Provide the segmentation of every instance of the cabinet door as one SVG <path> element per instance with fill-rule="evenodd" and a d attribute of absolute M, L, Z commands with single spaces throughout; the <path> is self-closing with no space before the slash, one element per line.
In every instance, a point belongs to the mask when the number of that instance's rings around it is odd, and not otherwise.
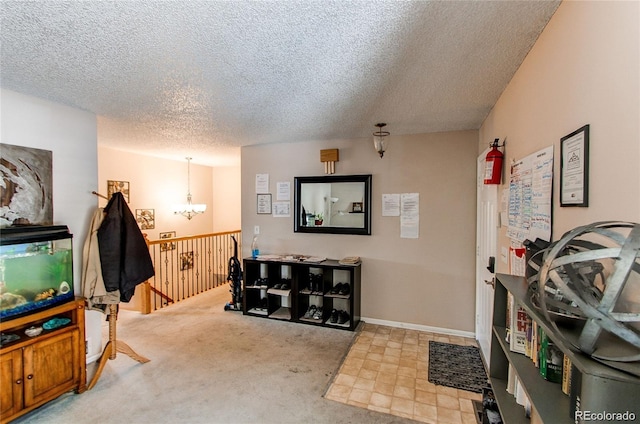
<path fill-rule="evenodd" d="M 18 412 L 22 409 L 23 399 L 22 362 L 22 350 L 18 349 L 0 356 L 0 386 L 3 390 L 0 390 L 0 415 L 3 421 Z"/>
<path fill-rule="evenodd" d="M 25 408 L 49 400 L 63 393 L 72 389 L 77 382 L 79 374 L 78 355 L 77 349 L 79 336 L 79 330 L 75 329 L 26 347 L 25 346 L 23 360 L 24 360 Z"/>

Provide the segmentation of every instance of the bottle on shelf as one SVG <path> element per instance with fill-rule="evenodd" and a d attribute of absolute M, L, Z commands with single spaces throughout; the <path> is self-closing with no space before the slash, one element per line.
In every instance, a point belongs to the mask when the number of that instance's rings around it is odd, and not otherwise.
<path fill-rule="evenodd" d="M 251 255 L 254 259 L 258 257 L 259 255 L 259 249 L 257 239 L 259 237 L 255 236 L 254 237 L 251 246 Z"/>

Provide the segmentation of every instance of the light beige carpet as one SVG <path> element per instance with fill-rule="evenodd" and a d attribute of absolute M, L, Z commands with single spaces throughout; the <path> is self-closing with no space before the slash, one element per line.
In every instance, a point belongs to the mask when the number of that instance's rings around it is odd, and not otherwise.
<path fill-rule="evenodd" d="M 58 424 L 107 424 L 120 423 L 135 424 L 184 423 L 188 424 L 243 423 L 369 423 L 410 423 L 410 420 L 327 400 L 323 395 L 356 335 L 347 331 L 247 316 L 235 311 L 224 311 L 224 304 L 231 299 L 228 284 L 148 315 L 121 310 L 116 335 L 139 354 L 149 358 L 151 362 L 140 364 L 122 353 L 108 363 L 94 389 L 79 395 L 70 392 L 17 420 L 13 424 L 35 423 Z M 87 372 L 91 376 L 95 367 L 91 364 Z M 106 337 L 106 322 L 103 332 Z"/>

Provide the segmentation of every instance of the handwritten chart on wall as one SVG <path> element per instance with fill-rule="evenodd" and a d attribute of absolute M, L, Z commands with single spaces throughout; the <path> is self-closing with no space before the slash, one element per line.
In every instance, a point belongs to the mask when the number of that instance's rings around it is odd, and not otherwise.
<path fill-rule="evenodd" d="M 512 165 L 509 185 L 508 226 L 507 235 L 514 240 L 521 242 L 527 239 L 532 240 L 539 238 L 550 242 L 551 232 L 552 182 L 553 172 L 553 146 L 549 146 L 516 162 Z"/>

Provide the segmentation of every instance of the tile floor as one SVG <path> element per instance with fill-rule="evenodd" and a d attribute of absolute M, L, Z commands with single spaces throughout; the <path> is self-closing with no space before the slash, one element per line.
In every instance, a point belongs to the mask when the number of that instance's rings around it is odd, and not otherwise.
<path fill-rule="evenodd" d="M 413 330 L 395 328 L 365 323 L 325 395 L 327 399 L 415 420 L 421 422 L 439 424 L 476 424 L 472 400 L 481 400 L 481 394 L 436 385 L 428 382 L 428 345 L 430 340 L 465 345 L 478 345 L 473 339 Z"/>

